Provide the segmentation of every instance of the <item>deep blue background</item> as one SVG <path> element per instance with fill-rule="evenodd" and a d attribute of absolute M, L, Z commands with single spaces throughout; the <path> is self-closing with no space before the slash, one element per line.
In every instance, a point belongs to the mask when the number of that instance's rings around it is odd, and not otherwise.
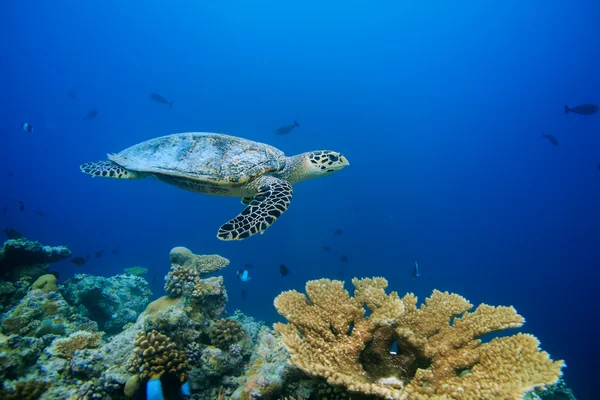
<path fill-rule="evenodd" d="M 502 1 L 493 5 L 479 1 L 381 2 L 375 6 L 349 2 L 205 2 L 113 1 L 3 1 L 0 6 L 0 130 L 0 206 L 9 208 L 6 216 L 0 215 L 0 228 L 11 227 L 45 244 L 69 246 L 77 256 L 106 248 L 104 257 L 78 268 L 67 262 L 56 265 L 63 279 L 77 272 L 110 275 L 132 265 L 148 267 L 157 278 L 156 295 L 162 295 L 162 278 L 169 269 L 168 251 L 179 244 L 199 253 L 219 253 L 233 262 L 224 273 L 230 296 L 229 312 L 237 308 L 269 322 L 277 317 L 271 300 L 282 290 L 299 289 L 310 279 L 337 276 L 342 253 L 349 258 L 344 277 L 385 276 L 397 292 L 414 291 L 422 300 L 433 288 L 458 292 L 474 303 L 513 305 L 528 320 L 522 331 L 534 332 L 553 357 L 567 360 L 566 378 L 580 398 L 593 398 L 585 376 L 597 367 L 598 268 L 600 264 L 600 172 L 600 114 L 589 117 L 563 113 L 564 104 L 600 103 L 599 6 L 592 1 Z M 239 199 L 210 197 L 188 192 L 151 180 L 125 181 L 94 179 L 81 173 L 78 166 L 152 137 L 187 131 L 223 132 L 265 142 L 292 154 L 317 149 L 334 149 L 346 154 L 352 166 L 328 178 L 297 185 L 291 209 L 265 234 L 240 243 L 216 240 L 217 227 L 241 210 Z M 235 278 L 235 270 L 248 262 L 254 263 L 253 280 L 243 283 Z M 297 119 L 302 127 L 285 136 L 275 136 L 274 129 Z M 172 108 L 151 101 L 151 91 L 176 102 Z M 417 282 L 411 279 L 412 262 L 418 259 L 424 275 Z M 561 143 L 557 148 L 542 138 L 542 131 L 554 134 Z M 278 270 L 280 262 L 291 268 L 291 275 L 281 279 Z M 80 120 L 93 107 L 100 112 L 93 121 Z M 36 130 L 29 135 L 19 128 L 27 120 Z M 27 211 L 19 213 L 17 200 L 23 200 Z M 241 286 L 249 291 L 245 303 L 240 296 Z M 75 102 L 66 96 L 69 89 L 79 96 Z M 321 245 L 331 245 L 333 253 L 322 252 Z M 47 213 L 43 218 L 32 213 L 37 208 Z M 338 227 L 345 231 L 340 237 L 331 235 Z M 109 253 L 112 247 L 122 250 L 116 257 Z"/>

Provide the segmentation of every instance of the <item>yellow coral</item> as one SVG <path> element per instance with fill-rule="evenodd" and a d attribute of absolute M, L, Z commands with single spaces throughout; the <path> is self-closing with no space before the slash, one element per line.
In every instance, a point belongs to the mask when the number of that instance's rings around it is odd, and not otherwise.
<path fill-rule="evenodd" d="M 57 292 L 57 279 L 55 275 L 51 274 L 46 274 L 41 276 L 32 284 L 31 288 L 34 289 L 40 290 L 44 292 Z"/>
<path fill-rule="evenodd" d="M 170 260 L 173 265 L 183 266 L 192 268 L 202 275 L 213 273 L 229 265 L 230 261 L 227 259 L 218 255 L 198 255 L 194 254 L 188 249 L 184 247 L 174 247 L 170 253 Z"/>
<path fill-rule="evenodd" d="M 177 304 L 177 303 L 184 298 L 182 297 L 163 296 L 148 304 L 147 308 L 145 310 L 146 314 L 151 314 L 156 312 L 165 310 Z"/>
<path fill-rule="evenodd" d="M 35 400 L 39 398 L 51 385 L 49 382 L 33 380 L 29 380 L 16 383 L 14 389 L 0 389 L 0 399 L 7 400 Z"/>
<path fill-rule="evenodd" d="M 47 350 L 52 354 L 68 359 L 73 358 L 75 351 L 82 350 L 88 348 L 93 348 L 98 347 L 105 332 L 78 331 L 73 333 L 66 338 L 55 339 Z"/>
<path fill-rule="evenodd" d="M 436 291 L 417 309 L 417 297 L 410 293 L 400 300 L 396 293 L 386 295 L 387 281 L 381 278 L 354 280 L 355 297 L 350 297 L 341 282 L 327 280 L 309 281 L 306 286 L 307 297 L 295 291 L 284 292 L 275 299 L 276 308 L 290 323 L 275 325 L 291 355 L 291 363 L 308 374 L 325 378 L 329 384 L 345 387 L 348 391 L 394 399 L 519 399 L 533 388 L 556 382 L 561 375 L 562 361 L 552 361 L 547 353 L 540 351 L 537 339 L 533 335 L 520 334 L 493 340 L 483 345 L 478 338 L 488 333 L 508 328 L 520 327 L 525 321 L 512 307 L 495 307 L 482 304 L 473 312 L 468 312 L 472 305 L 459 295 Z M 363 304 L 372 314 L 365 318 Z M 389 350 L 395 342 L 397 346 L 397 354 Z"/>

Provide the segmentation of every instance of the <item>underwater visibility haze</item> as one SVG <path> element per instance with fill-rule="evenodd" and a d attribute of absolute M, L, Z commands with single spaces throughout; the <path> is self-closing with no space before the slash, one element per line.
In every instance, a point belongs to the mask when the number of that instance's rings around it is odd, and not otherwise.
<path fill-rule="evenodd" d="M 43 398 L 195 398 L 200 399 L 295 398 L 440 398 L 452 386 L 452 398 L 594 399 L 599 395 L 589 376 L 600 360 L 595 328 L 600 302 L 595 295 L 600 273 L 600 57 L 598 51 L 600 4 L 591 1 L 419 2 L 179 2 L 110 0 L 99 3 L 5 2 L 0 5 L 1 125 L 0 166 L 0 229 L 6 242 L 0 253 L 0 350 L 8 361 L 0 363 L 0 396 L 30 396 Z M 530 379 L 515 384 L 521 370 L 528 370 Z M 439 371 L 450 364 L 456 371 L 448 377 Z M 346 356 L 329 358 L 323 347 Z"/>

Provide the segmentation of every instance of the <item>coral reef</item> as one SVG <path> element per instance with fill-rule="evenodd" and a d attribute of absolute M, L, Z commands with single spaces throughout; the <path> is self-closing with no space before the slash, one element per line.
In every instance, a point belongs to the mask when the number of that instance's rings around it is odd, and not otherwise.
<path fill-rule="evenodd" d="M 39 398 L 50 386 L 49 382 L 33 380 L 29 380 L 27 381 L 21 381 L 16 383 L 13 388 L 5 389 L 0 389 L 0 399 L 9 400 L 35 400 Z"/>
<path fill-rule="evenodd" d="M 43 292 L 39 290 L 31 290 L 26 295 L 18 304 L 5 313 L 1 323 L 4 333 L 13 334 L 17 334 L 21 336 L 32 336 L 41 337 L 47 334 L 68 334 L 78 330 L 97 331 L 98 329 L 97 324 L 88 318 L 79 315 L 62 297 L 58 292 Z"/>
<path fill-rule="evenodd" d="M 134 344 L 134 356 L 130 361 L 128 367 L 129 372 L 138 375 L 139 379 L 147 379 L 155 375 L 166 373 L 177 375 L 182 383 L 186 381 L 187 377 L 188 364 L 183 351 L 178 348 L 176 344 L 171 341 L 170 338 L 156 331 L 152 331 L 148 333 L 141 331 L 136 336 Z"/>
<path fill-rule="evenodd" d="M 3 271 L 4 279 L 12 281 L 15 281 L 25 276 L 29 276 L 34 280 L 48 272 L 48 264 L 60 261 L 71 257 L 71 252 L 67 247 L 61 246 L 55 247 L 47 246 L 43 246 L 38 242 L 28 240 L 23 238 L 6 241 L 0 251 L 0 271 Z"/>
<path fill-rule="evenodd" d="M 108 278 L 83 274 L 77 274 L 62 285 L 62 292 L 68 302 L 80 308 L 86 316 L 98 323 L 99 329 L 109 334 L 119 333 L 125 324 L 135 322 L 140 313 L 144 311 L 149 301 L 151 294 L 146 280 L 138 276 L 123 274 Z"/>
<path fill-rule="evenodd" d="M 208 334 L 213 345 L 221 349 L 228 349 L 233 344 L 245 338 L 246 334 L 242 326 L 238 321 L 232 319 L 224 318 L 214 322 L 212 326 L 208 330 Z"/>
<path fill-rule="evenodd" d="M 355 287 L 354 298 L 343 287 L 343 282 L 323 279 L 306 283 L 307 296 L 295 291 L 282 292 L 274 301 L 277 311 L 290 322 L 274 324 L 291 354 L 292 364 L 311 376 L 321 377 L 334 386 L 341 386 L 352 392 L 394 399 L 474 398 L 522 398 L 525 393 L 539 387 L 556 382 L 561 375 L 562 361 L 552 361 L 547 353 L 540 351 L 537 339 L 533 335 L 521 334 L 499 338 L 483 343 L 478 338 L 485 334 L 508 328 L 520 327 L 525 320 L 511 307 L 494 307 L 482 304 L 473 312 L 469 312 L 473 305 L 460 296 L 436 291 L 420 308 L 416 308 L 417 298 L 410 293 L 401 300 L 396 293 L 386 294 L 387 282 L 384 278 L 361 279 L 352 280 Z M 389 350 L 395 343 L 398 348 L 397 355 Z M 366 317 L 364 306 L 371 314 Z"/>
<path fill-rule="evenodd" d="M 94 348 L 99 346 L 104 332 L 99 332 L 77 331 L 65 338 L 55 339 L 50 347 L 46 348 L 46 350 L 50 355 L 70 359 L 74 356 L 76 351 L 82 350 L 88 348 Z"/>
<path fill-rule="evenodd" d="M 44 292 L 55 292 L 58 290 L 57 285 L 57 279 L 55 275 L 51 274 L 45 274 L 40 277 L 32 284 L 31 289 L 36 290 L 40 290 Z"/>
<path fill-rule="evenodd" d="M 217 255 L 195 255 L 188 249 L 184 247 L 176 247 L 170 251 L 171 269 L 165 278 L 165 285 L 164 289 L 167 294 L 173 296 L 188 295 L 192 295 L 192 292 L 197 292 L 197 297 L 202 290 L 202 287 L 197 288 L 196 286 L 201 283 L 201 278 L 209 274 L 217 271 L 229 265 L 229 260 Z"/>

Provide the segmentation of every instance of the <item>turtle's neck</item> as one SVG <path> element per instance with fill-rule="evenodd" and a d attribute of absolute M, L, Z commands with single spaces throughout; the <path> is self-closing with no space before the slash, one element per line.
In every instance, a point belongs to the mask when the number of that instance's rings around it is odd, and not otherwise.
<path fill-rule="evenodd" d="M 317 177 L 312 174 L 312 170 L 309 158 L 309 153 L 302 153 L 297 155 L 286 158 L 286 166 L 279 177 L 286 180 L 293 185 L 301 181 Z"/>

